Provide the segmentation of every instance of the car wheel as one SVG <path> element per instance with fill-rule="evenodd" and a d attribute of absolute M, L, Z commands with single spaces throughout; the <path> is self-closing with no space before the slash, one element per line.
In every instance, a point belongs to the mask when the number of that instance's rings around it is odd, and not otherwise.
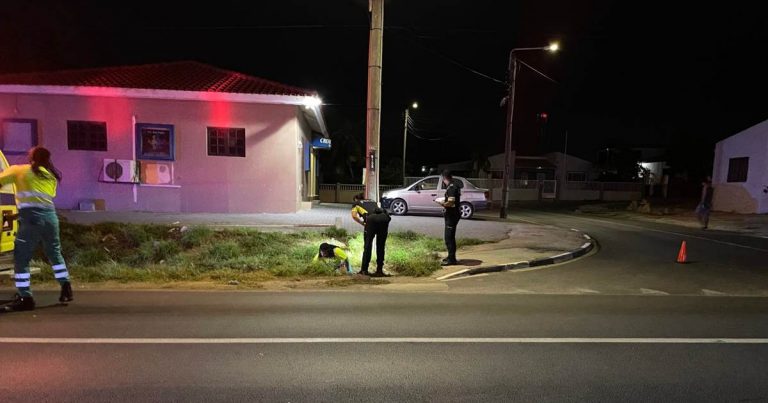
<path fill-rule="evenodd" d="M 393 214 L 398 215 L 404 215 L 407 213 L 408 209 L 407 204 L 404 200 L 400 199 L 395 199 L 392 203 L 390 208 Z"/>
<path fill-rule="evenodd" d="M 459 208 L 462 220 L 463 219 L 468 219 L 472 217 L 474 213 L 474 209 L 472 205 L 470 203 L 466 202 L 461 202 Z"/>

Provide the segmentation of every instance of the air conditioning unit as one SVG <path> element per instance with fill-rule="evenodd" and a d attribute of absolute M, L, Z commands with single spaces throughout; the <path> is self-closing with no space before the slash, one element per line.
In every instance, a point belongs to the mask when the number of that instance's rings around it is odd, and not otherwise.
<path fill-rule="evenodd" d="M 141 183 L 155 185 L 169 185 L 173 184 L 173 168 L 172 163 L 166 162 L 155 162 L 141 161 Z"/>
<path fill-rule="evenodd" d="M 105 182 L 124 183 L 134 183 L 138 182 L 138 176 L 136 170 L 136 162 L 132 160 L 103 159 L 103 163 L 101 180 Z"/>

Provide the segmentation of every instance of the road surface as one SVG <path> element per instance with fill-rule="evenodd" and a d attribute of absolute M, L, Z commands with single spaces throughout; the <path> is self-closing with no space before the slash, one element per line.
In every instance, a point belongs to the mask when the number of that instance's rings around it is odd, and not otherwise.
<path fill-rule="evenodd" d="M 766 401 L 768 397 L 768 300 L 760 298 L 569 295 L 505 295 L 363 293 L 338 292 L 79 292 L 73 305 L 0 315 L 0 362 L 5 370 L 0 392 L 2 402 L 195 401 L 268 401 L 272 402 L 409 401 L 459 402 L 466 401 Z M 37 297 L 42 305 L 55 302 L 56 294 L 40 292 Z"/>

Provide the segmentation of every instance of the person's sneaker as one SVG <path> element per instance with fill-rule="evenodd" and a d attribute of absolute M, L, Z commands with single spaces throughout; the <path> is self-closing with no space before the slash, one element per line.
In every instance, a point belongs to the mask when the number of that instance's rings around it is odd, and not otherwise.
<path fill-rule="evenodd" d="M 373 277 L 391 277 L 391 275 L 383 272 L 377 271 L 370 276 Z"/>
<path fill-rule="evenodd" d="M 457 262 L 459 261 L 446 258 L 441 261 L 441 266 L 445 266 L 456 265 L 459 263 Z"/>
<path fill-rule="evenodd" d="M 61 291 L 59 299 L 59 302 L 63 303 L 66 302 L 74 301 L 72 288 L 71 283 L 68 282 L 61 285 Z"/>
<path fill-rule="evenodd" d="M 32 296 L 28 296 L 24 297 L 17 294 L 13 302 L 3 307 L 5 311 L 13 312 L 14 311 L 30 311 L 35 309 L 35 302 Z"/>

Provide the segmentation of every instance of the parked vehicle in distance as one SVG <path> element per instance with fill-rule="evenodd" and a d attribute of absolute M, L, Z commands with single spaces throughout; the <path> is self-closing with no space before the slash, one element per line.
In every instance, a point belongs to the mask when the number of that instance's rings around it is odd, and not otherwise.
<path fill-rule="evenodd" d="M 423 178 L 404 188 L 390 190 L 384 193 L 381 202 L 382 207 L 388 209 L 393 215 L 404 215 L 411 212 L 442 214 L 443 208 L 433 201 L 439 197 L 444 197 L 446 186 L 438 175 Z M 476 210 L 488 208 L 489 204 L 490 194 L 488 189 L 478 188 L 465 178 L 454 176 L 454 180 L 460 181 L 463 185 L 461 192 L 461 202 L 459 207 L 461 212 L 461 219 L 471 218 Z"/>

